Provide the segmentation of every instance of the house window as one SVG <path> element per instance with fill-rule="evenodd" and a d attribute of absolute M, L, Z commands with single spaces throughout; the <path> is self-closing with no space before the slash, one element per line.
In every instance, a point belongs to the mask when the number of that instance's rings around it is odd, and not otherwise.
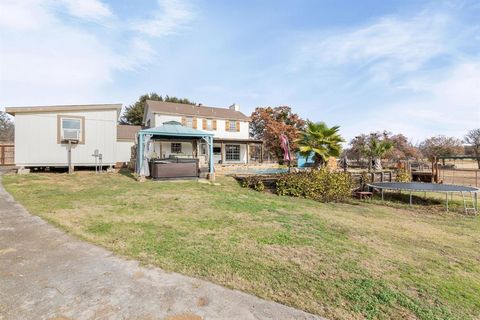
<path fill-rule="evenodd" d="M 191 117 L 187 117 L 186 120 L 186 126 L 192 128 L 193 128 L 193 118 Z"/>
<path fill-rule="evenodd" d="M 207 127 L 206 129 L 211 131 L 213 128 L 212 123 L 212 119 L 207 119 Z"/>
<path fill-rule="evenodd" d="M 237 129 L 237 121 L 234 121 L 230 120 L 229 125 L 229 131 L 236 131 Z"/>
<path fill-rule="evenodd" d="M 58 116 L 58 143 L 61 143 L 63 141 L 75 141 L 79 143 L 83 143 L 84 137 L 84 117 L 64 116 Z"/>
<path fill-rule="evenodd" d="M 182 153 L 182 144 L 180 143 L 171 143 L 171 153 L 178 154 L 178 153 Z"/>
<path fill-rule="evenodd" d="M 200 145 L 200 154 L 202 155 L 206 155 L 207 153 L 207 144 L 204 143 Z"/>
<path fill-rule="evenodd" d="M 227 161 L 240 161 L 240 145 L 231 145 L 227 144 L 226 146 L 225 155 Z"/>
<path fill-rule="evenodd" d="M 216 155 L 221 155 L 221 147 L 213 147 L 213 154 Z"/>

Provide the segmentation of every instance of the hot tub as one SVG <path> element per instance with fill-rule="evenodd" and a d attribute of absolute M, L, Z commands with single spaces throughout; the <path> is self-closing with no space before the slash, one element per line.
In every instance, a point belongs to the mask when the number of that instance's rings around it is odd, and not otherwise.
<path fill-rule="evenodd" d="M 194 178 L 199 176 L 199 159 L 172 158 L 168 158 L 166 159 L 156 159 L 150 161 L 150 176 L 154 179 L 177 178 Z"/>

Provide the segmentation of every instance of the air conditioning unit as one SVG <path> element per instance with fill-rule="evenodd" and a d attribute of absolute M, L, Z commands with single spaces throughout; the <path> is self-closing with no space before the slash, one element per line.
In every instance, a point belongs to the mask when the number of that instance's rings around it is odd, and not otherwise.
<path fill-rule="evenodd" d="M 62 139 L 65 140 L 79 140 L 80 138 L 80 130 L 74 129 L 63 129 Z"/>

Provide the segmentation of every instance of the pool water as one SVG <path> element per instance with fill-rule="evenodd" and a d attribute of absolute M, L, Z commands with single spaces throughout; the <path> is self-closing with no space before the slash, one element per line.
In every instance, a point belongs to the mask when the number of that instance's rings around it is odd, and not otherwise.
<path fill-rule="evenodd" d="M 254 174 L 262 175 L 265 174 L 275 174 L 288 173 L 288 168 L 273 168 L 257 169 L 250 168 L 241 170 L 243 169 L 236 170 L 237 173 Z"/>

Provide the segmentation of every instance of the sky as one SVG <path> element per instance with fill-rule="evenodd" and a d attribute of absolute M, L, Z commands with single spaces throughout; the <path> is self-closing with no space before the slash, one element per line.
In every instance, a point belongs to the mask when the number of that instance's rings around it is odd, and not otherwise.
<path fill-rule="evenodd" d="M 296 1 L 266 0 L 225 1 L 219 0 L 147 0 L 141 1 L 119 0 L 0 0 L 0 107 L 63 104 L 113 103 L 132 104 L 141 94 L 152 92 L 187 98 L 203 105 L 225 107 L 237 102 L 245 114 L 250 114 L 256 107 L 288 105 L 299 115 L 312 121 L 323 121 L 332 126 L 339 125 L 341 133 L 347 140 L 361 133 L 386 130 L 407 135 L 413 143 L 438 134 L 461 137 L 469 130 L 480 127 L 480 1 L 340 0 L 300 0 Z"/>

